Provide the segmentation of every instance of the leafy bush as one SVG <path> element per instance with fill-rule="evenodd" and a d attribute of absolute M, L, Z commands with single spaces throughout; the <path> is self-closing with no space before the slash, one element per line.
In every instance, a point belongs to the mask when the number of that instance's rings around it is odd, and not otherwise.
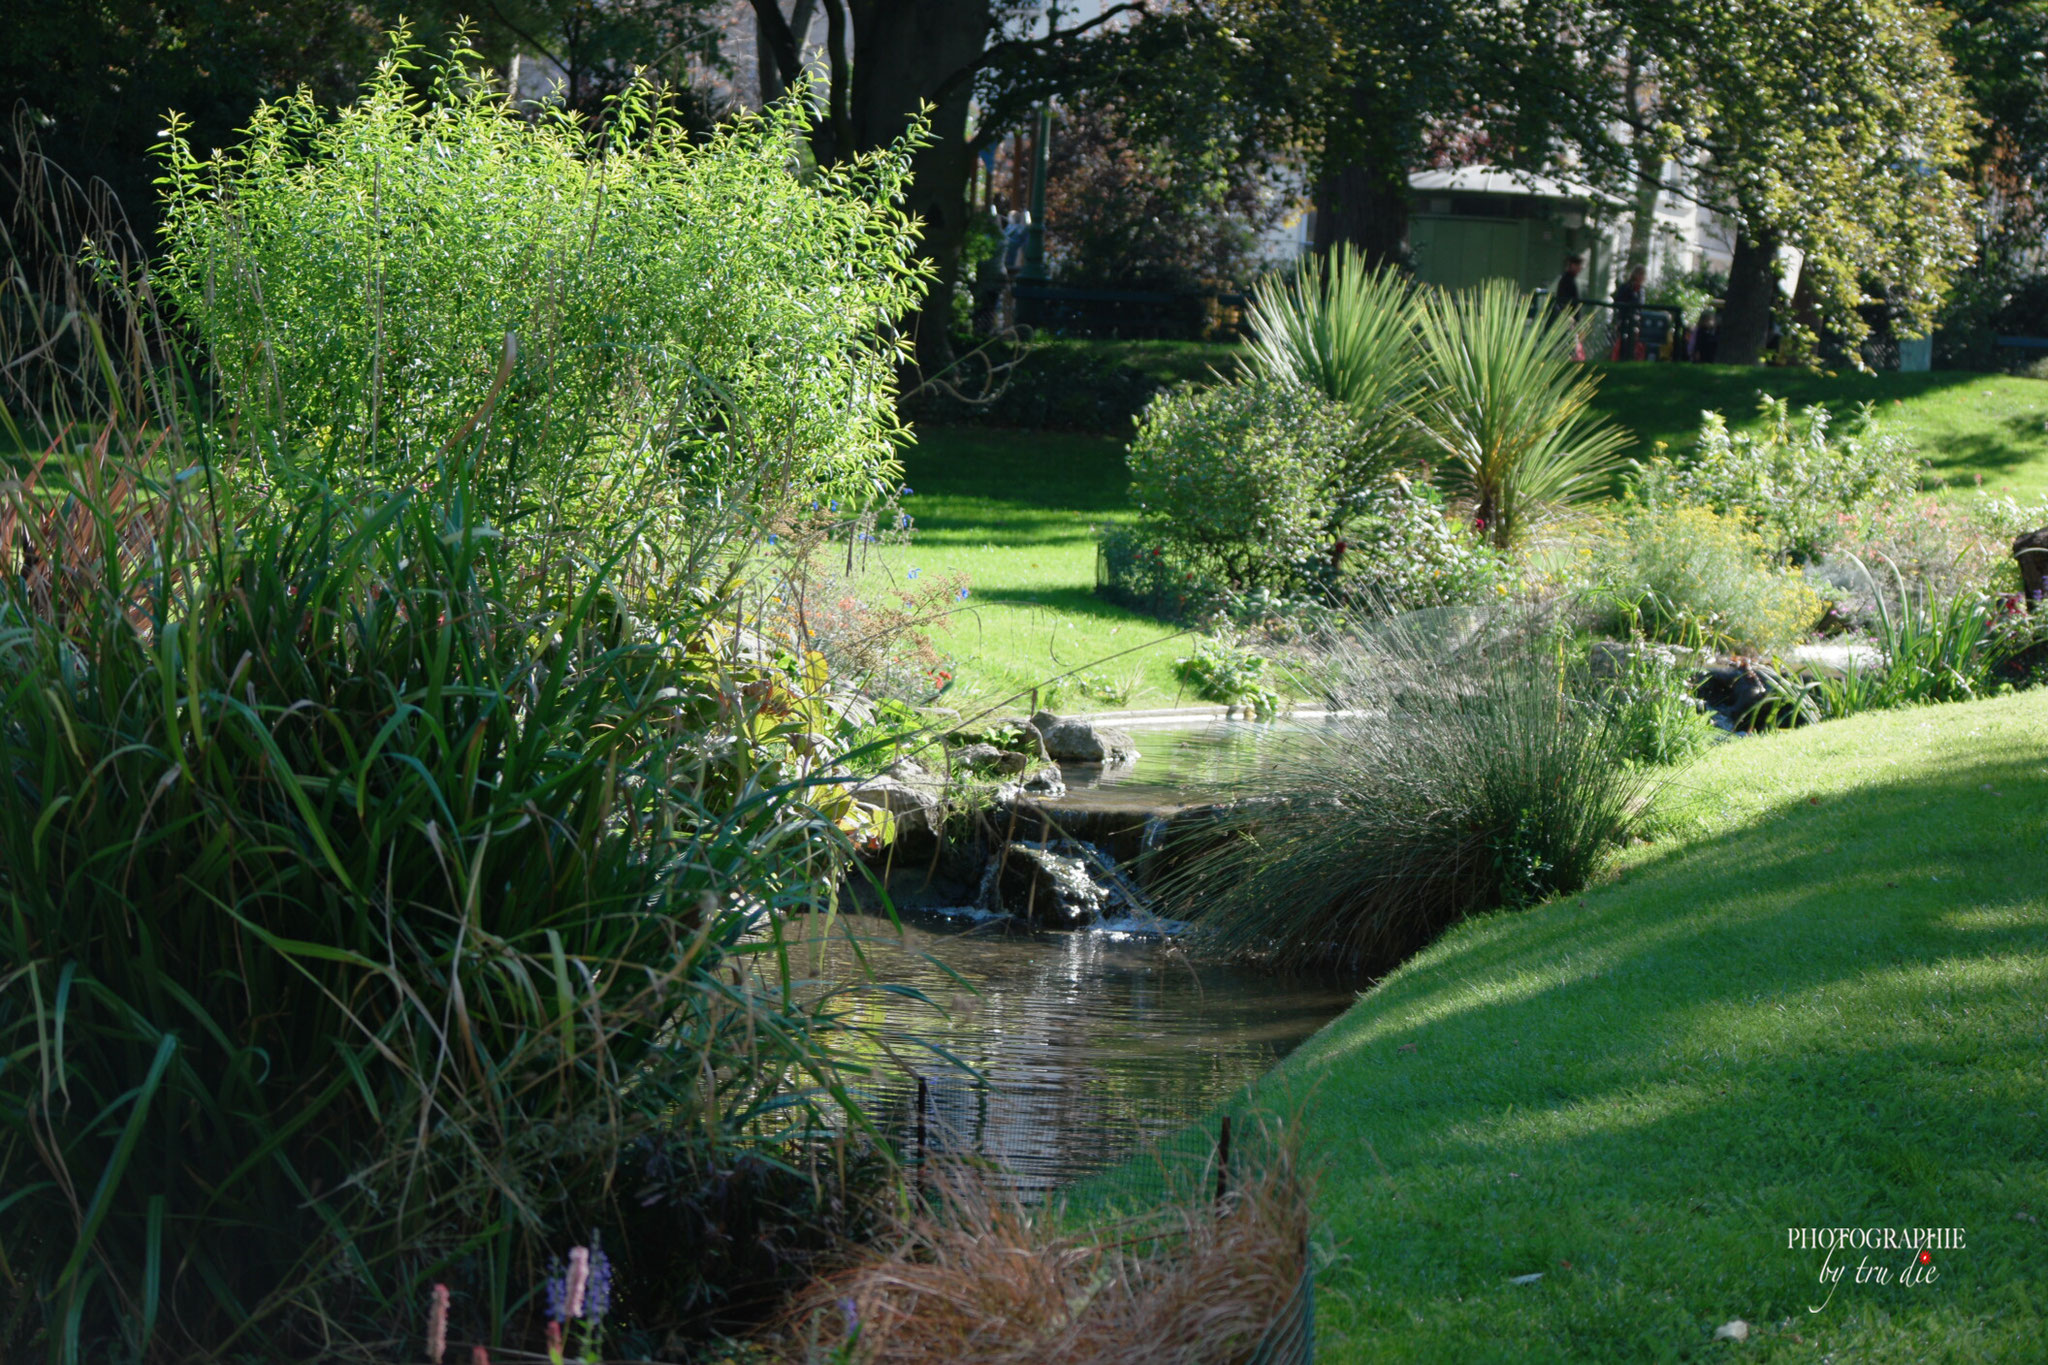
<path fill-rule="evenodd" d="M 1346 410 L 1310 390 L 1289 383 L 1229 382 L 1206 388 L 1164 391 L 1148 406 L 1127 455 L 1143 529 L 1206 577 L 1242 589 L 1287 582 L 1297 564 L 1316 550 L 1329 498 L 1352 437 Z"/>
<path fill-rule="evenodd" d="M 1590 678 L 1586 692 L 1607 714 L 1616 752 L 1628 762 L 1670 766 L 1693 758 L 1717 736 L 1694 692 L 1691 670 L 1653 649 L 1631 650 L 1611 676 Z"/>
<path fill-rule="evenodd" d="M 1467 613 L 1425 612 L 1378 623 L 1327 654 L 1320 682 L 1350 712 L 1314 728 L 1236 788 L 1212 823 L 1190 822 L 1172 839 L 1182 857 L 1159 891 L 1166 911 L 1195 920 L 1196 931 L 1218 947 L 1290 968 L 1333 968 L 1381 974 L 1463 917 L 1494 908 L 1522 906 L 1583 884 L 1603 854 L 1631 831 L 1658 779 L 1644 766 L 1623 761 L 1622 739 L 1601 707 L 1566 694 L 1554 645 L 1519 621 L 1474 624 Z"/>
<path fill-rule="evenodd" d="M 1867 404 L 1845 430 L 1836 431 L 1825 406 L 1808 406 L 1795 424 L 1786 400 L 1763 396 L 1759 403 L 1765 427 L 1761 433 L 1731 432 L 1721 413 L 1704 413 L 1695 455 L 1682 462 L 1661 455 L 1646 463 L 1631 462 L 1638 497 L 1652 507 L 1698 506 L 1744 519 L 1759 533 L 1770 556 L 1804 563 L 1821 557 L 1847 534 L 1860 515 L 1904 499 L 1915 489 L 1925 466 L 1905 440 L 1878 430 L 1872 410 Z"/>
<path fill-rule="evenodd" d="M 801 799 L 824 709 L 773 666 L 748 661 L 720 597 L 654 625 L 633 619 L 637 588 L 601 563 L 554 563 L 538 598 L 510 546 L 478 524 L 462 488 L 356 503 L 292 483 L 230 541 L 206 522 L 203 483 L 100 479 L 53 467 L 10 501 L 0 608 L 0 1159 L 9 1190 L 0 1255 L 32 1305 L 30 1334 L 52 1358 L 331 1354 L 309 1319 L 343 1334 L 409 1332 L 429 1274 L 460 1282 L 469 1336 L 489 1340 L 521 1307 L 552 1230 L 629 1219 L 633 1146 L 654 1141 L 706 1179 L 741 1152 L 838 1123 L 845 1096 L 833 997 L 805 991 L 777 959 L 779 915 L 814 903 L 850 833 L 870 833 L 873 819 L 834 785 Z M 666 1234 L 614 1246 L 642 1312 L 658 1317 L 667 1291 L 637 1276 Z"/>
<path fill-rule="evenodd" d="M 1344 529 L 1346 546 L 1341 573 L 1333 585 L 1340 595 L 1375 613 L 1482 602 L 1505 593 L 1511 570 L 1504 556 L 1468 525 L 1448 512 L 1441 494 L 1428 482 L 1394 475 L 1358 495 Z"/>
<path fill-rule="evenodd" d="M 555 109 L 520 117 L 463 50 L 430 69 L 423 98 L 407 76 L 417 50 L 402 32 L 357 103 L 330 113 L 305 92 L 258 108 L 242 145 L 200 161 L 175 118 L 164 151 L 166 256 L 154 279 L 207 347 L 223 393 L 244 430 L 268 432 L 284 455 L 318 454 L 339 473 L 367 475 L 382 486 L 426 481 L 455 447 L 475 439 L 476 488 L 501 523 L 515 510 L 570 522 L 620 506 L 675 511 L 695 495 L 729 500 L 764 482 L 825 486 L 859 499 L 886 487 L 892 462 L 895 344 L 879 325 L 914 303 L 913 234 L 895 202 L 904 187 L 904 158 L 892 153 L 798 179 L 808 108 L 799 100 L 729 123 L 701 147 L 650 86 L 638 82 L 616 100 L 601 132 Z"/>
<path fill-rule="evenodd" d="M 1239 642 L 1233 632 L 1226 631 L 1218 635 L 1198 638 L 1191 653 L 1176 660 L 1174 673 L 1203 700 L 1233 707 L 1241 706 L 1262 720 L 1278 713 L 1280 701 L 1272 660 Z"/>
<path fill-rule="evenodd" d="M 1495 280 L 1476 289 L 1428 296 L 1418 318 L 1428 390 L 1418 410 L 1420 429 L 1442 459 L 1446 491 L 1470 498 L 1475 522 L 1501 549 L 1512 545 L 1546 509 L 1603 495 L 1630 435 L 1589 411 L 1598 386 L 1594 374 L 1571 360 L 1576 324 L 1566 312 L 1533 314 L 1529 298 L 1507 282 Z"/>
<path fill-rule="evenodd" d="M 1878 663 L 1870 668 L 1854 662 L 1839 674 L 1780 681 L 1768 704 L 1776 711 L 1809 721 L 1907 705 L 1967 701 L 1999 691 L 2013 681 L 2027 681 L 2024 663 L 2015 679 L 2006 665 L 2037 649 L 2044 632 L 2017 602 L 1968 590 L 1943 599 L 1910 587 L 1896 567 L 1888 566 L 1890 582 L 1881 588 L 1870 568 L 1855 560 L 1855 565 L 1871 583 L 1870 598 L 1874 601 Z"/>
<path fill-rule="evenodd" d="M 1761 539 L 1743 523 L 1703 507 L 1635 508 L 1624 512 L 1594 571 L 1605 626 L 1616 635 L 1635 635 L 1676 644 L 1766 651 L 1793 643 L 1821 619 L 1822 601 L 1803 578 L 1770 565 Z"/>

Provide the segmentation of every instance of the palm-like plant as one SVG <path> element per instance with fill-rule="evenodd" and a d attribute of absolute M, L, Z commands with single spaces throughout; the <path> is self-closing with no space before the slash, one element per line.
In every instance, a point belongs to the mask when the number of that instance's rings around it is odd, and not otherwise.
<path fill-rule="evenodd" d="M 1433 295 L 1417 310 L 1428 388 L 1418 408 L 1419 429 L 1445 458 L 1444 474 L 1450 490 L 1471 497 L 1476 523 L 1500 546 L 1506 548 L 1543 509 L 1602 494 L 1632 435 L 1589 413 L 1598 383 L 1569 358 L 1576 325 L 1568 313 L 1531 316 L 1528 298 L 1506 281 L 1491 281 L 1475 290 Z"/>
<path fill-rule="evenodd" d="M 1348 407 L 1359 427 L 1344 474 L 1348 488 L 1365 488 L 1414 449 L 1412 418 L 1423 368 L 1416 337 L 1416 308 L 1409 280 L 1395 268 L 1370 268 L 1362 254 L 1342 243 L 1326 257 L 1308 256 L 1290 277 L 1264 279 L 1254 288 L 1246 326 L 1252 337 L 1242 363 L 1265 379 L 1298 383 Z"/>

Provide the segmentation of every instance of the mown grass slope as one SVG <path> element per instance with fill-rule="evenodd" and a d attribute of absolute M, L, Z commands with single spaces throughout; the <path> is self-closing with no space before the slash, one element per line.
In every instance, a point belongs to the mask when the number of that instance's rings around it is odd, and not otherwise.
<path fill-rule="evenodd" d="M 1302 1116 L 1302 1138 L 1323 1169 L 1317 1216 L 1339 1257 L 1318 1282 L 1319 1358 L 1335 1361 L 2013 1361 L 2040 1358 L 2048 1326 L 2048 693 L 1874 715 L 1719 747 L 1671 792 L 1663 833 L 1580 896 L 1464 924 L 1390 977 L 1267 1078 L 1255 1102 Z M 1963 1248 L 1932 1252 L 1933 1284 L 1855 1283 L 1861 1250 L 1832 1262 L 1849 1270 L 1831 1287 L 1820 1250 L 1788 1249 L 1788 1228 L 1965 1228 Z M 1713 1339 L 1714 1328 L 1737 1318 L 1752 1326 L 1746 1346 Z M 1895 1276 L 1912 1258 L 1893 1250 L 1869 1258 Z"/>

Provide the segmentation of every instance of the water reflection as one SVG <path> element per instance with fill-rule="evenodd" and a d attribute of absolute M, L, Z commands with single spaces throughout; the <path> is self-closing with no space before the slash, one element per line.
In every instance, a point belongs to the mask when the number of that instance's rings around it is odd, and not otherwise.
<path fill-rule="evenodd" d="M 915 987 L 933 1000 L 943 1013 L 901 997 L 869 992 L 866 1022 L 897 1034 L 919 1034 L 983 1074 L 979 1081 L 929 1052 L 916 1061 L 929 1086 L 929 1132 L 933 1150 L 970 1150 L 996 1160 L 1028 1197 L 1041 1194 L 1120 1160 L 1138 1145 L 1176 1130 L 1266 1070 L 1351 1002 L 1354 992 L 1325 983 L 1292 982 L 1190 959 L 1155 939 L 1104 931 L 1026 932 L 998 922 L 907 921 L 901 940 L 884 920 L 841 919 L 859 937 L 879 981 Z M 912 1133 L 915 1082 L 899 1075 L 869 1094 L 875 1112 L 906 1138 Z M 826 980 L 851 971 L 851 947 L 840 938 L 822 945 Z"/>
<path fill-rule="evenodd" d="M 1324 720 L 1316 719 L 1259 722 L 1235 720 L 1210 722 L 1199 727 L 1142 728 L 1131 731 L 1142 756 L 1133 764 L 1117 767 L 1083 764 L 1061 764 L 1069 794 L 1057 804 L 1082 807 L 1110 800 L 1119 805 L 1142 803 L 1176 806 L 1196 800 L 1255 769 L 1262 760 L 1299 742 Z"/>

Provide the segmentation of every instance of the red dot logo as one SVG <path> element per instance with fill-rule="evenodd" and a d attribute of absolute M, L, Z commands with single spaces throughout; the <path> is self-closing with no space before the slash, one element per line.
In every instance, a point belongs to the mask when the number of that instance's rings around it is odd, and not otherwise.
<path fill-rule="evenodd" d="M 1927 1251 L 1923 1250 L 1918 1257 L 1921 1264 L 1927 1264 L 1931 1262 L 1931 1256 Z"/>

